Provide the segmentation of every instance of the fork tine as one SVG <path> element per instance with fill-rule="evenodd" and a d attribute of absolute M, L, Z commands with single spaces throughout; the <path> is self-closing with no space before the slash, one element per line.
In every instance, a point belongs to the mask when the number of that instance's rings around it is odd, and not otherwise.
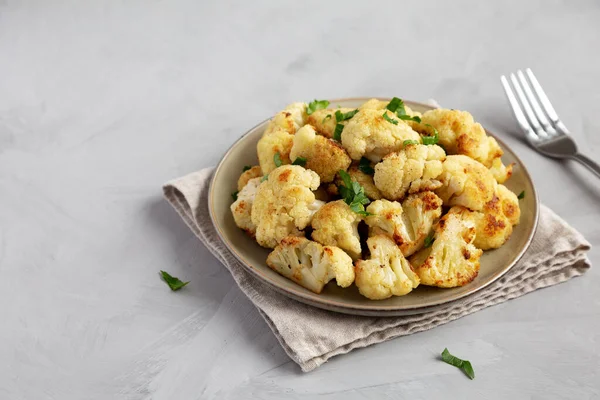
<path fill-rule="evenodd" d="M 517 70 L 517 75 L 525 94 L 538 120 L 543 128 L 544 132 L 551 136 L 555 135 L 557 133 L 544 113 L 541 108 L 537 100 L 532 91 L 530 86 L 521 70 Z"/>
<path fill-rule="evenodd" d="M 520 106 L 505 76 L 503 74 L 500 79 L 514 115 L 517 120 L 519 127 L 524 131 L 530 141 L 537 141 L 538 139 L 537 135 L 533 131 L 525 116 L 522 111 Z"/>
<path fill-rule="evenodd" d="M 534 89 L 535 93 L 539 99 L 543 106 L 544 110 L 556 128 L 566 134 L 570 134 L 569 133 L 566 127 L 559 118 L 548 97 L 530 68 L 526 68 L 526 74 Z"/>
<path fill-rule="evenodd" d="M 542 129 L 529 103 L 526 98 L 520 85 L 516 78 L 515 74 L 511 73 L 510 76 L 511 82 L 524 109 L 527 117 L 536 134 L 541 138 L 547 138 L 548 135 Z"/>

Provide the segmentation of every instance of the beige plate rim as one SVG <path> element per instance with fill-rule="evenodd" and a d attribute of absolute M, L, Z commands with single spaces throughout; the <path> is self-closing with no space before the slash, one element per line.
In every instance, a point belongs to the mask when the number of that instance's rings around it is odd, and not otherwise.
<path fill-rule="evenodd" d="M 527 180 L 531 183 L 532 193 L 527 195 L 533 195 L 535 200 L 533 223 L 530 228 L 525 244 L 511 263 L 501 269 L 487 281 L 469 291 L 457 295 L 451 299 L 426 302 L 421 305 L 405 306 L 378 306 L 376 300 L 367 306 L 359 305 L 352 305 L 325 299 L 318 299 L 317 295 L 312 296 L 303 292 L 281 287 L 267 276 L 247 262 L 243 257 L 227 239 L 216 220 L 213 199 L 215 180 L 232 150 L 241 141 L 258 127 L 271 119 L 267 118 L 246 131 L 243 135 L 230 146 L 219 162 L 213 173 L 209 188 L 209 213 L 211 221 L 219 237 L 228 249 L 245 268 L 261 281 L 266 283 L 278 292 L 301 302 L 323 309 L 347 314 L 371 316 L 394 316 L 418 314 L 428 312 L 453 303 L 487 287 L 508 272 L 520 260 L 531 244 L 538 225 L 539 213 L 539 198 L 530 174 L 525 165 L 515 152 L 494 134 L 486 129 L 486 133 L 494 137 L 503 149 L 508 149 L 518 163 Z M 328 100 L 332 103 L 352 101 L 365 101 L 373 97 L 349 97 Z M 406 104 L 414 104 L 429 109 L 435 109 L 431 105 L 414 101 L 404 100 Z M 375 98 L 389 102 L 390 98 L 381 97 Z"/>

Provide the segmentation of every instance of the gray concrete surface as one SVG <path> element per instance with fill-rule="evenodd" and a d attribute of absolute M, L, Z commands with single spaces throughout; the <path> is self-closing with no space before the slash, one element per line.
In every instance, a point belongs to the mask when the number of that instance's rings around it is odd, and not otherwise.
<path fill-rule="evenodd" d="M 0 399 L 153 399 L 320 398 L 427 399 L 479 398 L 583 399 L 600 397 L 600 350 L 599 249 L 590 252 L 594 267 L 585 277 L 496 306 L 431 331 L 402 338 L 336 358 L 312 373 L 304 374 L 287 357 L 251 304 L 234 285 L 230 276 L 200 244 L 161 197 L 160 184 L 172 178 L 216 163 L 227 148 L 246 130 L 292 101 L 351 96 L 398 96 L 415 100 L 434 98 L 447 107 L 465 109 L 512 146 L 531 171 L 542 200 L 582 232 L 595 247 L 600 244 L 600 181 L 578 165 L 549 160 L 528 149 L 517 132 L 499 83 L 498 75 L 531 66 L 584 151 L 599 160 L 600 144 L 600 4 L 595 1 L 527 1 L 320 2 L 86 1 L 4 1 L 0 3 Z M 470 382 L 459 371 L 435 359 L 444 346 L 472 361 L 478 377 Z M 184 290 L 172 294 L 156 274 L 162 268 L 193 282 Z"/>

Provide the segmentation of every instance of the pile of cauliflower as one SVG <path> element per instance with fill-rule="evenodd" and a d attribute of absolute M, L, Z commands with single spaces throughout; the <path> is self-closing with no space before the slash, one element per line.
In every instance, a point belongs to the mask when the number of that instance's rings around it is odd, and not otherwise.
<path fill-rule="evenodd" d="M 376 300 L 408 294 L 420 284 L 445 288 L 466 285 L 478 275 L 482 251 L 500 247 L 508 240 L 520 216 L 519 199 L 503 185 L 512 173 L 512 165 L 503 165 L 501 158 L 503 153 L 497 142 L 465 111 L 437 109 L 422 114 L 413 111 L 397 97 L 388 102 L 371 99 L 356 109 L 344 108 L 330 109 L 327 100 L 290 104 L 271 120 L 257 146 L 259 166 L 246 166 L 239 179 L 231 210 L 236 224 L 265 248 L 273 249 L 266 261 L 269 267 L 315 293 L 320 293 L 328 282 L 334 279 L 339 286 L 348 287 L 354 283 L 364 297 Z"/>

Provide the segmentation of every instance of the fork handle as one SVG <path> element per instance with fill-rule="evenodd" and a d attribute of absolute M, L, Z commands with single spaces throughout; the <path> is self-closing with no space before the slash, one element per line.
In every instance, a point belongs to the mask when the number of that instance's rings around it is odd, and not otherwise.
<path fill-rule="evenodd" d="M 600 165 L 599 165 L 591 159 L 584 155 L 580 153 L 578 153 L 571 157 L 580 163 L 585 166 L 593 172 L 600 178 Z"/>

